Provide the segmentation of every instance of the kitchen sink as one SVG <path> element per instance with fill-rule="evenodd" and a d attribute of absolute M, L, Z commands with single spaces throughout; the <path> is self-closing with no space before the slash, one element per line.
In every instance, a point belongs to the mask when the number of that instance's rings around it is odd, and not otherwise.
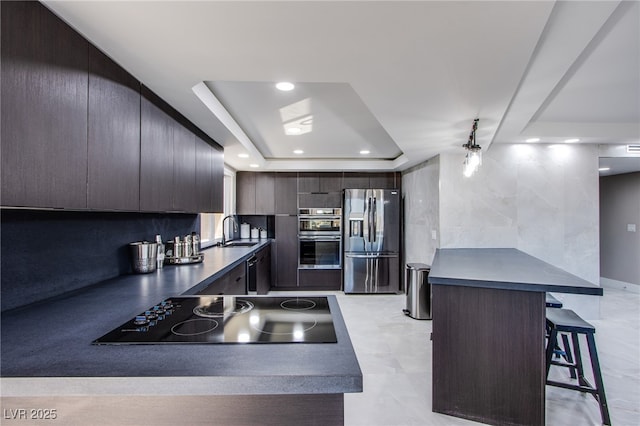
<path fill-rule="evenodd" d="M 250 247 L 254 246 L 258 244 L 257 242 L 235 241 L 230 241 L 221 246 L 222 247 Z"/>

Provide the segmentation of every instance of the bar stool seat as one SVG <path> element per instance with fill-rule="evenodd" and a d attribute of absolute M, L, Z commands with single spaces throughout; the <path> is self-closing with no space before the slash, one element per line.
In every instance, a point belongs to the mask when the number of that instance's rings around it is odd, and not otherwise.
<path fill-rule="evenodd" d="M 545 292 L 546 298 L 546 307 L 558 308 L 562 308 L 563 306 L 562 302 L 555 297 L 551 294 L 547 292 L 546 294 Z"/>
<path fill-rule="evenodd" d="M 611 425 L 610 419 L 594 337 L 595 328 L 570 309 L 552 308 L 546 308 L 546 321 L 549 334 L 546 351 L 546 384 L 553 386 L 589 393 L 594 397 L 599 404 L 603 424 Z M 578 335 L 583 333 L 586 337 L 595 385 L 591 385 L 584 375 L 580 346 Z M 550 380 L 548 378 L 551 365 L 569 368 L 572 378 L 577 378 L 578 385 Z M 557 361 L 553 360 L 554 351 L 557 346 L 558 333 L 570 333 L 573 346 L 569 346 L 563 336 L 563 344 L 565 342 L 566 362 Z M 577 377 L 574 376 L 577 371 Z"/>

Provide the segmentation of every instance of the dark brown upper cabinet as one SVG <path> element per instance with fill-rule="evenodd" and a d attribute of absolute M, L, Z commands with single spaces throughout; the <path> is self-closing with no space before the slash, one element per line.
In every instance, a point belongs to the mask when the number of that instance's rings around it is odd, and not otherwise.
<path fill-rule="evenodd" d="M 370 173 L 360 172 L 344 172 L 344 189 L 355 189 L 363 188 L 365 189 L 370 188 Z"/>
<path fill-rule="evenodd" d="M 172 121 L 173 129 L 173 163 L 174 171 L 173 175 L 174 179 L 173 183 L 172 210 L 180 212 L 198 212 L 200 207 L 197 199 L 196 188 L 196 141 L 195 135 L 176 121 Z"/>
<path fill-rule="evenodd" d="M 90 209 L 138 211 L 140 207 L 140 84 L 135 78 L 92 45 L 89 45 L 88 137 L 88 167 L 87 204 Z"/>
<path fill-rule="evenodd" d="M 88 92 L 88 42 L 38 2 L 12 2 L 2 1 L 1 6 L 1 122 L 2 206 L 15 206 L 82 209 L 87 207 L 87 114 Z"/>
<path fill-rule="evenodd" d="M 212 193 L 213 197 L 212 204 L 212 208 L 211 212 L 218 213 L 224 213 L 224 152 L 222 148 L 211 146 L 211 153 L 213 161 L 213 168 Z"/>
<path fill-rule="evenodd" d="M 256 188 L 255 190 L 256 173 L 250 172 L 238 172 L 236 175 L 236 214 L 247 215 L 255 214 L 255 196 Z"/>
<path fill-rule="evenodd" d="M 215 155 L 216 151 L 207 143 L 196 136 L 195 142 L 196 184 L 196 207 L 198 212 L 215 212 L 214 208 L 215 190 L 215 175 L 214 171 L 215 163 Z"/>
<path fill-rule="evenodd" d="M 343 181 L 341 172 L 306 172 L 302 173 L 299 173 L 298 182 L 298 193 L 304 193 L 329 192 L 340 192 L 342 189 Z"/>
<path fill-rule="evenodd" d="M 237 214 L 246 215 L 270 215 L 275 214 L 275 181 L 273 172 L 265 172 L 261 173 L 251 172 L 238 172 L 236 176 L 236 208 Z"/>
<path fill-rule="evenodd" d="M 372 173 L 370 177 L 369 188 L 380 189 L 395 189 L 399 188 L 400 184 L 400 173 L 388 172 L 386 173 Z"/>
<path fill-rule="evenodd" d="M 344 189 L 360 188 L 367 189 L 367 188 L 378 189 L 395 189 L 400 187 L 400 174 L 393 172 L 370 173 L 362 172 L 344 172 Z"/>
<path fill-rule="evenodd" d="M 298 213 L 297 194 L 298 190 L 297 187 L 297 173 L 293 172 L 280 172 L 275 174 L 275 179 L 274 183 L 275 189 L 275 214 L 286 214 L 295 215 Z"/>
<path fill-rule="evenodd" d="M 256 199 L 255 203 L 256 207 L 255 214 L 270 215 L 275 213 L 275 189 L 274 172 L 267 172 L 265 173 L 257 173 L 256 176 L 255 186 L 256 190 L 255 199 Z"/>
<path fill-rule="evenodd" d="M 141 151 L 140 174 L 140 210 L 145 211 L 173 211 L 173 175 L 174 171 L 173 160 L 173 138 L 174 126 L 172 118 L 158 106 L 162 102 L 158 97 L 142 85 L 141 92 Z"/>

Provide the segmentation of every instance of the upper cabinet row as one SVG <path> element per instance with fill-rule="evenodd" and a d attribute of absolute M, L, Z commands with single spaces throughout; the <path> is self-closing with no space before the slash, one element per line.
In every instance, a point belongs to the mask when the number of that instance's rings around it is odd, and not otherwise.
<path fill-rule="evenodd" d="M 2 98 L 2 206 L 161 212 L 222 212 L 223 150 L 128 73 L 78 34 L 38 2 L 2 2 L 1 72 Z"/>
<path fill-rule="evenodd" d="M 395 172 L 381 173 L 349 172 L 238 172 L 236 176 L 236 206 L 237 214 L 246 215 L 264 215 L 281 214 L 296 215 L 299 208 L 341 207 L 342 190 L 348 188 L 367 188 L 390 189 L 399 188 L 401 179 L 400 174 Z"/>

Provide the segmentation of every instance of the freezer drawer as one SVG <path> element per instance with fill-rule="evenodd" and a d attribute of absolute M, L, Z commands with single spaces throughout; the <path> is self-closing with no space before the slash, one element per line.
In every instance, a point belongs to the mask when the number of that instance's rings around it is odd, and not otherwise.
<path fill-rule="evenodd" d="M 399 256 L 396 254 L 355 254 L 345 253 L 344 262 L 344 293 L 399 293 L 400 289 L 399 282 Z"/>

